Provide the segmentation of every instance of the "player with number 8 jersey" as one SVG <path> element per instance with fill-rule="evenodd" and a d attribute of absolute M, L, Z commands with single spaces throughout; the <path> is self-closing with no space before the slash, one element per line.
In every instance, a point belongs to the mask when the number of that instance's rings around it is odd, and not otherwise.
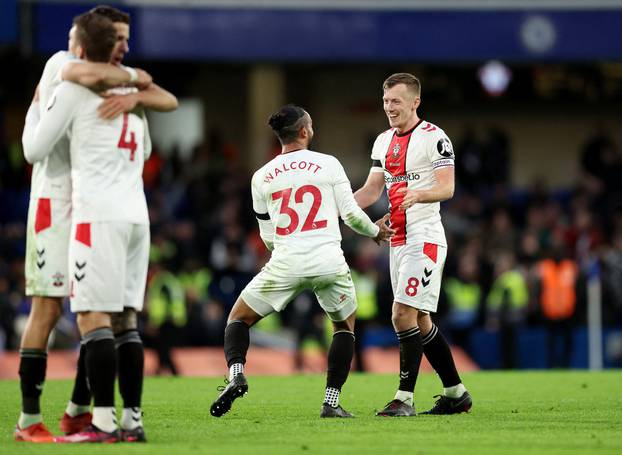
<path fill-rule="evenodd" d="M 459 376 L 448 344 L 432 321 L 430 313 L 436 313 L 440 293 L 443 268 L 447 253 L 447 246 L 440 214 L 440 202 L 450 199 L 454 192 L 454 154 L 450 140 L 439 127 L 418 117 L 417 110 L 421 102 L 421 83 L 413 74 L 397 73 L 388 77 L 383 84 L 383 106 L 391 128 L 378 136 L 372 150 L 372 165 L 366 184 L 354 194 L 360 207 L 366 207 L 378 200 L 385 186 L 389 200 L 392 227 L 397 231 L 391 241 L 390 258 L 390 273 L 394 299 L 392 307 L 392 321 L 400 347 L 400 363 L 399 386 L 394 398 L 376 415 L 390 417 L 415 415 L 414 392 L 423 353 L 443 382 L 443 393 L 436 406 L 425 413 L 432 414 L 450 414 L 468 411 L 473 403 Z"/>

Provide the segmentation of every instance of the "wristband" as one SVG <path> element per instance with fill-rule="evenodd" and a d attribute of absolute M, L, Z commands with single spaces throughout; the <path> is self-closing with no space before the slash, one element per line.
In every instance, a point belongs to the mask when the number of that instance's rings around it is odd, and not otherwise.
<path fill-rule="evenodd" d="M 133 68 L 129 67 L 123 67 L 123 69 L 129 73 L 130 77 L 130 83 L 136 82 L 138 79 L 138 75 L 137 71 Z"/>

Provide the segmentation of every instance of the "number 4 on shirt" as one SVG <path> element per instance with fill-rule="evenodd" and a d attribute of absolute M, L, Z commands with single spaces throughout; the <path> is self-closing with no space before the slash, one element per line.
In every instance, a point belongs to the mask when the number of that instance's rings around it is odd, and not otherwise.
<path fill-rule="evenodd" d="M 123 113 L 123 123 L 121 135 L 118 144 L 118 148 L 122 149 L 126 149 L 130 150 L 130 161 L 134 161 L 135 156 L 135 152 L 137 148 L 137 144 L 135 140 L 135 132 L 129 132 L 129 141 L 125 140 L 128 132 L 128 113 Z"/>
<path fill-rule="evenodd" d="M 327 220 L 314 220 L 322 202 L 322 195 L 320 191 L 316 186 L 310 185 L 304 185 L 297 190 L 295 194 L 295 202 L 299 204 L 303 202 L 303 197 L 306 193 L 310 193 L 313 197 L 313 203 L 302 227 L 301 232 L 324 228 L 327 226 Z M 299 222 L 299 217 L 297 212 L 289 205 L 291 197 L 292 188 L 288 188 L 272 194 L 272 200 L 276 200 L 282 198 L 280 213 L 288 215 L 290 222 L 288 226 L 284 227 L 277 227 L 276 231 L 278 235 L 288 235 L 294 232 L 298 226 Z"/>

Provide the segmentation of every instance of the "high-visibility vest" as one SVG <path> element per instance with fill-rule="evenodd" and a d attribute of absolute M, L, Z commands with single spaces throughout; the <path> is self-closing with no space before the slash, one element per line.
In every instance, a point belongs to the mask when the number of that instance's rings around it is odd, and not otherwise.
<path fill-rule="evenodd" d="M 566 259 L 557 263 L 550 259 L 542 261 L 539 266 L 540 270 L 541 282 L 542 288 L 540 301 L 542 306 L 543 313 L 547 319 L 555 320 L 570 318 L 574 313 L 576 305 L 576 291 L 575 287 L 578 273 L 578 267 L 574 261 Z"/>
<path fill-rule="evenodd" d="M 178 278 L 170 272 L 166 271 L 159 271 L 152 279 L 149 284 L 147 291 L 147 311 L 149 320 L 152 325 L 159 327 L 168 319 L 176 326 L 181 327 L 185 325 L 187 321 L 187 315 L 185 297 L 183 288 Z M 163 291 L 166 287 L 166 292 Z"/>
<path fill-rule="evenodd" d="M 453 309 L 461 311 L 476 312 L 480 303 L 481 297 L 481 289 L 478 283 L 463 282 L 456 278 L 450 278 L 446 280 L 444 288 L 449 305 Z"/>
<path fill-rule="evenodd" d="M 376 299 L 376 284 L 374 280 L 364 273 L 359 273 L 354 270 L 351 270 L 351 277 L 356 290 L 357 302 L 357 311 L 356 318 L 362 320 L 368 320 L 372 319 L 376 316 L 378 309 Z"/>
<path fill-rule="evenodd" d="M 212 273 L 206 268 L 202 268 L 192 272 L 187 272 L 179 274 L 179 280 L 181 284 L 186 291 L 193 291 L 196 295 L 198 299 L 203 300 L 208 297 L 208 289 L 212 279 Z"/>
<path fill-rule="evenodd" d="M 503 304 L 506 297 L 507 297 L 510 310 L 521 310 L 526 308 L 528 303 L 528 290 L 526 281 L 522 274 L 517 270 L 511 270 L 501 274 L 494 282 L 487 299 L 487 305 L 489 310 L 494 311 L 499 311 Z"/>

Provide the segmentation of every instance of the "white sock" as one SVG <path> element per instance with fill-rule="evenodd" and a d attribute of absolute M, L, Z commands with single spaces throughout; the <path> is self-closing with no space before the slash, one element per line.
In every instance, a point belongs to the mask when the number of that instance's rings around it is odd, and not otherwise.
<path fill-rule="evenodd" d="M 233 380 L 234 377 L 239 373 L 243 373 L 244 369 L 244 365 L 241 363 L 234 363 L 230 368 L 229 377 L 229 381 Z"/>
<path fill-rule="evenodd" d="M 458 383 L 460 384 L 451 387 L 445 388 L 443 390 L 443 395 L 444 395 L 450 398 L 460 398 L 466 391 L 465 387 L 462 383 Z"/>
<path fill-rule="evenodd" d="M 329 404 L 331 407 L 336 408 L 339 404 L 339 398 L 340 392 L 337 388 L 327 387 L 325 393 L 325 397 L 324 402 Z"/>
<path fill-rule="evenodd" d="M 402 402 L 411 406 L 413 405 L 413 396 L 414 396 L 413 392 L 409 392 L 400 390 L 398 390 L 395 395 L 394 399 L 396 399 L 402 401 Z"/>
<path fill-rule="evenodd" d="M 70 417 L 75 417 L 78 415 L 84 414 L 90 412 L 90 405 L 78 405 L 74 403 L 71 401 L 69 401 L 65 411 Z"/>
<path fill-rule="evenodd" d="M 116 430 L 117 428 L 116 411 L 114 407 L 93 407 L 93 415 L 92 424 L 102 431 L 110 433 Z"/>
<path fill-rule="evenodd" d="M 18 422 L 19 429 L 24 429 L 32 425 L 42 422 L 42 414 L 28 414 L 21 412 Z"/>
<path fill-rule="evenodd" d="M 143 426 L 142 417 L 142 412 L 140 407 L 135 407 L 133 408 L 123 408 L 122 414 L 122 418 L 120 424 L 121 428 L 125 430 L 132 430 L 138 427 Z"/>

